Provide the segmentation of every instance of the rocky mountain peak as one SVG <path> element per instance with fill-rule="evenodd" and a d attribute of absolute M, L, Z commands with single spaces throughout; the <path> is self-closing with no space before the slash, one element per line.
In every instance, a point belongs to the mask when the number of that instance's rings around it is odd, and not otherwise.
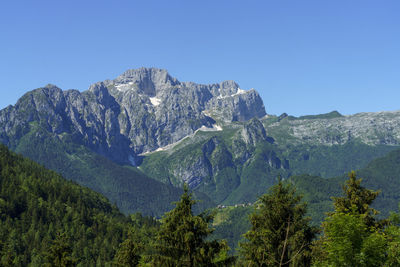
<path fill-rule="evenodd" d="M 41 88 L 41 89 L 56 90 L 58 91 L 61 90 L 59 87 L 53 84 L 49 84 L 51 83 L 48 84 Z"/>
<path fill-rule="evenodd" d="M 50 85 L 31 91 L 21 98 L 15 107 L 0 112 L 0 141 L 7 143 L 19 129 L 25 129 L 21 135 L 32 130 L 29 122 L 36 121 L 51 134 L 60 135 L 70 135 L 89 148 L 118 162 L 134 164 L 134 157 L 139 154 L 156 150 L 174 143 L 202 128 L 209 129 L 215 128 L 216 120 L 229 123 L 233 121 L 246 121 L 254 117 L 261 118 L 266 114 L 262 100 L 255 90 L 246 91 L 239 88 L 238 84 L 233 81 L 226 81 L 216 84 L 207 85 L 190 82 L 181 82 L 170 76 L 166 70 L 154 68 L 142 68 L 128 70 L 115 79 L 96 83 L 90 86 L 89 91 L 81 92 L 74 90 L 64 91 L 54 85 Z"/>
<path fill-rule="evenodd" d="M 156 95 L 158 91 L 162 91 L 166 89 L 177 85 L 179 82 L 177 79 L 170 76 L 167 70 L 163 69 L 151 68 L 141 68 L 137 69 L 132 69 L 128 70 L 114 80 L 113 81 L 116 88 L 121 91 L 125 91 L 132 88 L 138 90 L 138 93 L 142 93 L 151 97 Z"/>
<path fill-rule="evenodd" d="M 224 98 L 237 95 L 237 94 L 245 92 L 244 90 L 240 89 L 238 84 L 235 82 L 231 80 L 226 80 L 228 81 L 224 81 L 218 84 L 212 85 L 210 90 L 213 95 L 214 96 L 220 98 Z"/>

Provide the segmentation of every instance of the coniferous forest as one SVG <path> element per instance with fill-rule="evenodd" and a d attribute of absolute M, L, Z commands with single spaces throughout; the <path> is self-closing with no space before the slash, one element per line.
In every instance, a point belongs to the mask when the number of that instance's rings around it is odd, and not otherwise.
<path fill-rule="evenodd" d="M 0 200 L 1 213 L 0 236 L 1 266 L 400 266 L 400 214 L 394 212 L 387 218 L 377 218 L 378 211 L 371 207 L 379 192 L 365 188 L 355 172 L 351 172 L 343 185 L 341 196 L 333 198 L 334 211 L 327 213 L 320 227 L 310 224 L 311 218 L 307 216 L 307 204 L 291 182 L 281 180 L 257 201 L 249 217 L 250 229 L 245 233 L 236 253 L 232 253 L 225 240 L 213 237 L 212 221 L 215 215 L 215 211 L 205 211 L 197 215 L 192 212 L 196 201 L 186 185 L 179 201 L 175 203 L 175 208 L 168 212 L 159 220 L 138 214 L 127 216 L 122 214 L 101 195 L 67 180 L 56 173 L 10 151 L 4 146 L 0 146 L 0 177 L 1 181 Z"/>

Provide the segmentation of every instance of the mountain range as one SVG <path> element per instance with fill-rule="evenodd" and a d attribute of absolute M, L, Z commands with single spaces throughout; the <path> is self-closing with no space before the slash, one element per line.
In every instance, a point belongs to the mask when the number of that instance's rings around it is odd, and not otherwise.
<path fill-rule="evenodd" d="M 213 207 L 219 204 L 230 205 L 253 202 L 273 184 L 280 175 L 284 180 L 295 175 L 308 174 L 325 178 L 342 175 L 352 170 L 364 168 L 372 161 L 400 147 L 400 111 L 356 114 L 345 116 L 336 111 L 326 114 L 296 117 L 283 114 L 278 116 L 266 113 L 263 102 L 256 90 L 242 90 L 237 83 L 230 81 L 207 85 L 179 81 L 169 75 L 167 71 L 154 68 L 142 68 L 127 71 L 115 79 L 92 84 L 87 91 L 62 90 L 53 84 L 28 92 L 20 98 L 16 104 L 0 111 L 0 142 L 12 149 L 60 173 L 67 178 L 103 194 L 119 207 L 125 213 L 141 212 L 148 215 L 159 216 L 171 208 L 171 202 L 176 201 L 181 193 L 182 184 L 187 182 L 201 202 L 200 209 Z"/>

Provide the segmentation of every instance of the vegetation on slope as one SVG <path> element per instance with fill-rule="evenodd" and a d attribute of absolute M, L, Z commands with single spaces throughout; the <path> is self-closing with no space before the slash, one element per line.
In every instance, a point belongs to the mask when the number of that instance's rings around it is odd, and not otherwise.
<path fill-rule="evenodd" d="M 391 211 L 396 210 L 400 199 L 399 191 L 400 185 L 400 148 L 389 153 L 385 156 L 372 161 L 363 169 L 357 171 L 357 175 L 363 178 L 363 184 L 367 187 L 381 192 L 372 206 L 381 212 L 380 217 L 387 217 Z M 300 192 L 304 194 L 304 198 L 309 204 L 309 211 L 314 223 L 318 223 L 322 221 L 325 212 L 332 211 L 333 207 L 331 197 L 338 197 L 341 191 L 341 186 L 346 179 L 346 176 L 342 176 L 326 179 L 319 177 L 306 175 L 290 177 Z"/>
<path fill-rule="evenodd" d="M 179 146 L 164 151 L 152 153 L 145 156 L 140 169 L 151 177 L 167 184 L 179 186 L 183 183 L 183 179 L 193 179 L 197 181 L 193 185 L 196 192 L 202 192 L 207 195 L 218 204 L 231 205 L 256 201 L 257 197 L 263 194 L 265 190 L 277 182 L 276 177 L 279 175 L 285 178 L 296 175 L 309 174 L 315 176 L 321 176 L 325 178 L 339 176 L 345 176 L 349 170 L 364 168 L 371 160 L 385 155 L 397 147 L 382 145 L 370 146 L 356 140 L 348 142 L 343 145 L 336 145 L 328 146 L 324 145 L 292 144 L 288 141 L 279 143 L 269 139 L 264 140 L 260 138 L 255 144 L 245 143 L 240 136 L 240 130 L 242 126 L 238 125 L 236 129 L 230 129 L 229 131 L 198 133 L 191 139 L 186 140 L 184 145 Z M 275 139 L 279 133 L 270 133 Z"/>
<path fill-rule="evenodd" d="M 129 220 L 123 215 L 101 195 L 74 183 L 65 180 L 59 175 L 42 167 L 35 163 L 11 152 L 5 147 L 0 144 L 0 182 L 1 186 L 0 197 L 1 219 L 0 228 L 0 234 L 1 266 L 26 266 L 29 262 L 34 266 L 42 266 L 46 263 L 50 263 L 57 258 L 57 246 L 63 245 L 62 251 L 67 253 L 63 257 L 68 257 L 67 261 L 86 266 L 111 262 L 114 256 L 115 249 L 125 237 Z"/>
<path fill-rule="evenodd" d="M 106 196 L 110 201 L 118 206 L 120 210 L 126 214 L 137 212 L 144 214 L 158 217 L 173 207 L 171 203 L 178 200 L 181 193 L 182 189 L 167 185 L 150 178 L 135 168 L 119 165 L 104 157 L 91 151 L 83 146 L 78 145 L 72 139 L 72 135 L 54 136 L 40 127 L 32 127 L 30 132 L 21 138 L 14 150 L 54 171 L 58 172 L 66 178 L 88 187 Z M 199 194 L 197 197 L 203 200 L 199 208 L 203 209 L 215 205 L 208 197 Z"/>
<path fill-rule="evenodd" d="M 363 184 L 369 188 L 380 191 L 380 193 L 371 206 L 380 211 L 377 218 L 384 218 L 389 216 L 391 212 L 396 210 L 400 201 L 399 191 L 400 185 L 400 150 L 395 150 L 383 157 L 376 159 L 371 162 L 364 168 L 356 172 L 358 176 L 363 177 Z M 307 215 L 312 218 L 311 225 L 320 225 L 325 218 L 327 212 L 332 212 L 334 209 L 332 197 L 339 197 L 342 192 L 342 186 L 347 179 L 347 175 L 340 176 L 326 179 L 321 177 L 305 174 L 290 177 L 289 181 L 295 185 L 299 193 L 303 195 L 303 201 L 308 203 L 308 211 Z M 236 251 L 239 242 L 242 238 L 242 236 L 250 227 L 248 216 L 254 208 L 254 206 L 246 207 L 230 207 L 223 209 L 216 209 L 216 222 L 214 222 L 216 229 L 214 235 L 219 238 L 226 238 L 231 248 Z"/>
<path fill-rule="evenodd" d="M 212 235 L 212 238 L 221 239 L 225 239 L 232 250 L 233 255 L 238 252 L 239 241 L 243 241 L 243 234 L 250 229 L 250 225 L 249 216 L 254 209 L 254 206 L 223 206 L 223 207 L 215 209 L 215 216 L 213 222 L 213 227 L 215 227 L 215 230 Z"/>
<path fill-rule="evenodd" d="M 211 216 L 206 214 L 194 215 L 192 209 L 194 202 L 187 188 L 174 209 L 167 213 L 159 223 L 151 218 L 144 218 L 138 214 L 129 218 L 123 215 L 102 196 L 73 182 L 64 180 L 61 176 L 27 159 L 10 152 L 5 146 L 0 147 L 0 266 L 136 266 L 161 265 L 169 263 L 185 266 L 229 266 L 236 259 L 228 255 L 228 245 L 218 237 L 218 232 L 212 237 Z M 269 266 L 309 266 L 312 260 L 315 266 L 327 265 L 336 266 L 394 266 L 400 263 L 400 241 L 399 214 L 392 215 L 391 220 L 382 220 L 375 216 L 375 210 L 370 206 L 379 193 L 364 188 L 353 172 L 343 188 L 345 194 L 334 199 L 335 211 L 327 216 L 323 224 L 323 235 L 311 244 L 316 228 L 310 225 L 306 215 L 305 204 L 296 192 L 292 180 L 280 181 L 261 197 L 259 202 L 247 207 L 226 208 L 216 215 L 213 226 L 225 230 L 230 226 L 236 226 L 235 231 L 242 231 L 245 226 L 251 227 L 245 236 L 247 241 L 241 243 L 242 253 L 237 264 L 265 264 Z M 376 174 L 384 173 L 390 178 L 393 173 L 377 170 L 373 167 L 398 165 L 399 154 L 396 150 L 385 158 L 372 162 L 369 166 Z M 326 185 L 317 197 L 322 198 L 323 194 L 329 194 L 330 185 Z M 251 222 L 246 219 L 235 221 L 239 218 L 247 217 L 252 209 Z M 313 181 L 326 181 L 321 178 L 308 176 Z"/>
<path fill-rule="evenodd" d="M 217 240 L 207 242 L 205 238 L 213 231 L 209 227 L 211 216 L 193 215 L 192 206 L 194 202 L 190 193 L 186 190 L 176 208 L 165 215 L 161 223 L 151 218 L 143 217 L 139 214 L 126 217 L 102 195 L 65 179 L 58 174 L 45 168 L 30 160 L 11 152 L 4 145 L 0 146 L 0 266 L 134 266 L 153 262 L 155 253 L 164 253 L 158 250 L 158 240 L 167 240 L 171 229 L 176 227 L 178 242 L 181 235 L 185 236 L 187 227 L 180 228 L 179 224 L 187 222 L 187 226 L 193 231 L 195 242 L 193 247 L 199 253 L 194 260 L 200 260 L 206 263 L 227 264 L 234 259 L 227 254 L 228 248 L 225 243 Z M 157 233 L 164 238 L 156 239 Z M 186 214 L 189 208 L 190 215 Z"/>

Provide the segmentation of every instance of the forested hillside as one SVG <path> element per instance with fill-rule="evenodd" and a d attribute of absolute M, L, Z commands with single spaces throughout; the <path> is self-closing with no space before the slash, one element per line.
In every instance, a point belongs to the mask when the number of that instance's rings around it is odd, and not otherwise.
<path fill-rule="evenodd" d="M 135 227 L 135 223 L 120 213 L 116 207 L 111 205 L 105 197 L 91 190 L 66 180 L 55 172 L 47 170 L 38 164 L 11 152 L 4 146 L 0 144 L 0 250 L 0 266 L 27 266 L 29 262 L 34 266 L 53 265 L 59 260 L 84 266 L 102 265 L 112 261 L 119 244 L 126 238 L 129 227 Z M 138 221 L 142 221 L 141 217 L 136 217 Z"/>
<path fill-rule="evenodd" d="M 161 220 L 143 217 L 139 214 L 126 217 L 103 196 L 63 178 L 58 174 L 12 152 L 0 145 L 0 266 L 164 266 L 223 266 L 242 265 L 291 266 L 375 266 L 397 266 L 400 262 L 400 227 L 400 213 L 392 213 L 391 217 L 377 215 L 377 211 L 371 206 L 377 197 L 383 193 L 365 188 L 357 178 L 355 172 L 351 172 L 342 189 L 336 193 L 336 180 L 328 179 L 332 184 L 321 184 L 304 196 L 310 201 L 312 209 L 307 214 L 307 203 L 299 192 L 310 188 L 304 183 L 298 183 L 303 179 L 314 182 L 323 178 L 305 176 L 290 180 L 278 179 L 278 183 L 272 187 L 251 206 L 243 207 L 221 207 L 220 213 L 206 212 L 196 215 L 193 210 L 195 202 L 187 184 L 179 201 L 175 203 L 175 208 L 165 214 Z M 386 157 L 373 162 L 361 172 L 378 175 L 396 182 L 395 173 L 383 171 L 398 164 L 400 151 L 394 151 Z M 333 193 L 339 197 L 333 198 L 334 209 L 323 218 L 321 229 L 306 215 L 320 212 L 312 205 Z M 228 243 L 233 247 L 235 256 L 229 255 L 230 248 L 223 239 L 229 239 Z M 389 200 L 394 201 L 395 194 L 389 193 Z M 296 190 L 295 181 L 302 190 Z M 380 202 L 384 204 L 387 198 L 381 198 Z M 214 230 L 212 226 L 217 227 L 217 232 L 213 235 Z M 379 183 L 379 178 L 371 181 Z M 322 229 L 321 236 L 316 235 Z"/>
<path fill-rule="evenodd" d="M 208 241 L 204 239 L 213 231 L 210 224 L 212 215 L 194 215 L 192 195 L 187 188 L 175 210 L 165 214 L 164 218 L 160 221 L 137 214 L 126 217 L 102 195 L 65 179 L 53 171 L 48 170 L 34 162 L 10 151 L 4 145 L 0 146 L 0 266 L 131 266 L 142 265 L 159 266 L 167 262 L 166 255 L 173 263 L 187 258 L 186 244 L 197 250 L 192 261 L 201 262 L 202 266 L 224 266 L 232 263 L 235 259 L 227 255 L 228 247 L 225 242 L 216 240 Z M 176 246 L 181 242 L 181 237 L 186 235 L 186 231 L 193 231 L 195 240 L 182 244 L 181 259 L 177 260 L 161 246 L 162 242 L 174 242 L 170 244 Z M 187 225 L 182 229 L 179 224 Z M 170 232 L 176 227 L 176 233 Z"/>

